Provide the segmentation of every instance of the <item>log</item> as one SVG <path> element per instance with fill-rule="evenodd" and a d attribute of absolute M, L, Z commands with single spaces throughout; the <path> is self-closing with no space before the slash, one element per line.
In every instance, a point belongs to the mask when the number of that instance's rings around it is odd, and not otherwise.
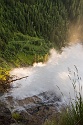
<path fill-rule="evenodd" d="M 25 76 L 20 78 L 9 80 L 8 83 L 9 83 L 19 80 L 24 79 L 22 78 L 27 78 L 29 76 Z"/>

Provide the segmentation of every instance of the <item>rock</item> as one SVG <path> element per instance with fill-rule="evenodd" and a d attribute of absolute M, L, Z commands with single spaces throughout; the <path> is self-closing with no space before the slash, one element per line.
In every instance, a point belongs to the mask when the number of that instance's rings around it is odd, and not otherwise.
<path fill-rule="evenodd" d="M 24 107 L 26 107 L 24 108 L 29 107 L 29 109 L 32 105 L 43 104 L 48 104 L 46 105 L 51 104 L 53 104 L 58 106 L 58 102 L 61 102 L 61 98 L 56 96 L 56 93 L 50 92 L 44 92 L 42 93 L 38 94 L 40 95 L 35 95 L 31 97 L 29 97 L 22 99 L 16 99 L 11 96 L 7 96 L 5 99 L 6 102 L 10 108 L 19 107 L 17 106 Z M 2 99 L 3 101 L 3 98 Z"/>
<path fill-rule="evenodd" d="M 11 125 L 23 125 L 25 124 L 17 123 L 11 123 Z"/>
<path fill-rule="evenodd" d="M 25 124 L 19 123 L 12 123 L 9 125 L 23 125 Z"/>
<path fill-rule="evenodd" d="M 15 100 L 19 105 L 20 106 L 26 105 L 37 104 L 43 101 L 37 96 L 31 96 L 33 97 L 29 97 L 21 100 Z"/>
<path fill-rule="evenodd" d="M 0 125 L 10 125 L 12 118 L 12 116 L 10 110 L 2 103 L 0 103 Z"/>
<path fill-rule="evenodd" d="M 42 98 L 43 102 L 47 104 L 49 103 L 53 104 L 58 101 L 59 103 L 61 101 L 61 97 L 56 95 L 56 93 L 55 92 L 47 91 L 48 92 L 43 92 L 38 95 L 39 98 Z"/>
<path fill-rule="evenodd" d="M 39 95 L 35 95 L 31 97 L 28 97 L 24 99 L 18 100 L 19 99 L 15 99 L 11 96 L 7 96 L 5 99 L 5 102 L 7 105 L 12 111 L 13 120 L 14 118 L 16 122 L 11 122 L 14 123 L 16 125 L 41 125 L 48 119 L 50 119 L 58 113 L 59 104 L 61 101 L 61 99 L 60 98 L 56 96 L 56 93 L 50 92 L 45 92 L 41 93 Z"/>
<path fill-rule="evenodd" d="M 30 108 L 26 109 L 26 111 L 19 111 L 21 112 L 17 111 L 14 113 L 19 114 L 19 119 L 16 121 L 20 124 L 21 123 L 25 125 L 41 125 L 48 119 L 49 119 L 54 115 L 56 115 L 57 111 L 55 108 L 55 106 L 51 105 L 37 105 L 39 106 L 35 105 L 37 106 L 33 106 Z"/>
<path fill-rule="evenodd" d="M 2 96 L 1 100 L 3 101 L 4 99 L 4 103 L 7 105 L 9 105 L 7 106 L 11 108 L 9 109 L 14 109 L 14 108 L 19 106 L 20 107 L 32 107 L 30 106 L 35 105 L 43 102 L 42 101 L 38 96 L 36 96 L 28 97 L 24 99 L 19 100 L 21 99 L 17 100 L 19 99 L 15 99 L 11 96 L 6 97 L 5 100 Z"/>
<path fill-rule="evenodd" d="M 0 103 L 0 125 L 42 125 L 46 120 L 51 118 L 52 116 L 56 114 L 57 111 L 54 105 L 49 105 L 39 104 L 35 106 L 31 106 L 31 108 L 26 108 L 26 111 L 22 110 L 24 111 L 17 111 L 13 112 L 13 114 L 12 116 L 10 110 L 2 103 Z M 12 117 L 13 116 L 13 119 Z"/>

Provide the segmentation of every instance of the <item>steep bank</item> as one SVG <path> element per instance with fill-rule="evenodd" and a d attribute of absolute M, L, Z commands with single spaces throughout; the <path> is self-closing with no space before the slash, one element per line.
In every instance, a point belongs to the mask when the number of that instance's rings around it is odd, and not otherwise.
<path fill-rule="evenodd" d="M 0 61 L 1 61 L 0 66 L 7 66 L 6 63 L 8 63 L 10 67 L 10 65 L 17 66 L 21 66 L 30 65 L 35 61 L 37 62 L 45 60 L 45 56 L 48 54 L 49 50 L 51 47 L 55 47 L 59 49 L 63 46 L 64 46 L 68 43 L 71 32 L 73 37 L 75 35 L 70 27 L 71 26 L 76 27 L 74 28 L 78 30 L 74 30 L 75 32 L 78 31 L 80 35 L 81 33 L 82 35 L 82 29 L 78 28 L 83 26 L 81 25 L 82 19 L 82 11 L 83 13 L 82 7 L 83 3 L 82 0 L 71 0 L 71 2 L 68 0 L 64 2 L 64 0 L 56 1 L 58 0 L 48 0 L 44 1 L 40 0 L 33 0 L 32 2 L 29 0 L 28 1 L 24 0 L 17 0 L 19 1 L 13 0 L 1 0 L 0 5 L 0 58 L 1 56 Z"/>

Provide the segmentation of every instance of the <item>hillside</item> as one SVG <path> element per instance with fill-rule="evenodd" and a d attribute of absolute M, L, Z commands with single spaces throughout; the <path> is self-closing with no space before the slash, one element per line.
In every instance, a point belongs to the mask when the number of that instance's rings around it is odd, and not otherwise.
<path fill-rule="evenodd" d="M 34 61 L 38 62 L 47 60 L 47 57 L 49 49 L 53 47 L 59 49 L 63 46 L 65 46 L 68 42 L 68 36 L 70 25 L 80 23 L 82 19 L 82 0 L 65 0 L 38 0 L 1 0 L 0 3 L 0 58 L 1 65 L 2 67 L 7 64 L 6 63 L 7 61 L 8 65 L 10 63 L 16 66 L 23 65 L 23 66 L 27 65 L 31 65 Z"/>

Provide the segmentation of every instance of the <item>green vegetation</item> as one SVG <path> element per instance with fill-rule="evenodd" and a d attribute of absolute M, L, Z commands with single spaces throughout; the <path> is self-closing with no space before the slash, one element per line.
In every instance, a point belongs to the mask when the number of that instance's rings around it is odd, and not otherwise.
<path fill-rule="evenodd" d="M 71 108 L 69 107 L 62 111 L 63 112 L 58 115 L 59 118 L 57 119 L 54 117 L 50 122 L 49 120 L 44 123 L 44 125 L 83 125 L 83 101 L 81 96 L 77 97 L 77 100 L 75 100 L 75 102 L 73 103 L 75 103 L 74 105 L 71 101 Z"/>
<path fill-rule="evenodd" d="M 24 66 L 22 65 L 26 66 L 26 64 L 31 65 L 32 63 L 41 61 L 45 60 L 45 56 L 48 52 L 48 49 L 52 47 L 52 45 L 49 41 L 48 44 L 48 46 L 46 43 L 44 39 L 40 39 L 37 37 L 31 37 L 27 35 L 24 35 L 20 33 L 16 33 L 14 38 L 13 41 L 9 42 L 8 43 L 5 50 L 4 49 L 4 53 L 3 55 L 4 59 L 8 61 L 9 62 L 10 62 L 16 66 L 20 66 L 20 65 Z M 18 41 L 19 40 L 21 41 Z"/>
<path fill-rule="evenodd" d="M 3 69 L 0 71 L 0 75 L 1 83 L 3 78 L 3 81 L 7 82 L 8 78 L 5 71 L 3 75 L 3 70 L 8 70 L 12 67 L 26 66 L 31 65 L 35 62 L 40 62 L 40 61 L 44 62 L 48 60 L 49 50 L 50 49 L 54 47 L 58 50 L 63 46 L 65 46 L 68 42 L 68 37 L 69 31 L 71 34 L 70 25 L 73 24 L 81 24 L 83 16 L 82 17 L 83 9 L 82 10 L 83 1 L 81 0 L 54 0 L 0 0 L 0 69 Z M 81 32 L 83 32 L 83 28 L 81 28 Z"/>
<path fill-rule="evenodd" d="M 10 88 L 10 85 L 8 81 L 9 81 L 10 77 L 9 70 L 6 69 L 8 68 L 1 68 L 0 66 L 0 93 L 5 93 L 3 92 L 8 91 L 6 90 Z"/>
<path fill-rule="evenodd" d="M 0 69 L 0 80 L 4 80 L 5 81 L 9 75 L 9 71 L 4 68 L 5 69 L 1 68 Z"/>
<path fill-rule="evenodd" d="M 47 61 L 49 53 L 49 49 L 54 47 L 57 49 L 59 49 L 64 46 L 67 45 L 68 41 L 69 33 L 71 33 L 70 25 L 71 27 L 71 25 L 75 26 L 77 24 L 79 30 L 79 26 L 81 26 L 81 30 L 81 34 L 83 34 L 83 28 L 81 25 L 83 20 L 83 0 L 0 0 L 0 84 L 5 83 L 9 80 L 9 73 L 7 70 L 14 66 L 16 67 L 23 66 L 32 65 L 34 62 Z M 83 123 L 83 104 L 82 99 L 80 94 L 78 99 L 78 96 L 76 101 L 75 99 L 75 107 L 72 103 L 72 108 L 68 108 L 68 111 L 65 111 L 65 114 L 60 114 L 60 118 L 58 122 L 55 120 L 50 121 L 52 122 L 46 122 L 45 125 L 82 125 Z M 20 116 L 17 114 L 13 114 L 14 119 L 19 119 Z M 0 91 L 1 91 L 3 87 L 5 90 L 5 86 L 0 86 Z"/>
<path fill-rule="evenodd" d="M 12 118 L 16 120 L 17 121 L 19 121 L 21 119 L 21 115 L 19 113 L 15 112 L 13 113 L 12 114 Z"/>
<path fill-rule="evenodd" d="M 58 0 L 9 0 L 1 0 L 0 3 L 0 59 L 0 63 L 1 67 L 16 66 L 20 66 L 32 65 L 34 61 L 39 62 L 39 61 L 43 61 L 47 60 L 45 58 L 48 53 L 50 48 L 55 47 L 59 49 L 67 44 L 68 40 L 67 41 L 69 29 L 71 23 L 76 24 L 76 23 L 80 23 L 82 20 L 82 7 L 83 3 L 82 0 Z"/>
<path fill-rule="evenodd" d="M 82 90 L 83 92 L 82 88 L 80 80 L 81 82 L 81 79 L 78 74 L 78 70 L 76 66 L 75 65 L 76 72 L 74 72 L 74 77 L 76 77 L 72 79 L 70 75 L 69 76 L 71 82 L 73 86 L 74 92 L 74 97 L 75 95 L 74 100 L 71 96 L 70 99 L 70 105 L 65 106 L 65 109 L 64 107 L 60 113 L 58 113 L 57 119 L 55 115 L 54 118 L 51 119 L 53 120 L 49 120 L 44 123 L 44 125 L 83 125 L 83 103 Z M 79 92 L 76 88 L 76 84 L 79 84 Z M 69 68 L 69 75 L 71 71 L 70 70 Z"/>

